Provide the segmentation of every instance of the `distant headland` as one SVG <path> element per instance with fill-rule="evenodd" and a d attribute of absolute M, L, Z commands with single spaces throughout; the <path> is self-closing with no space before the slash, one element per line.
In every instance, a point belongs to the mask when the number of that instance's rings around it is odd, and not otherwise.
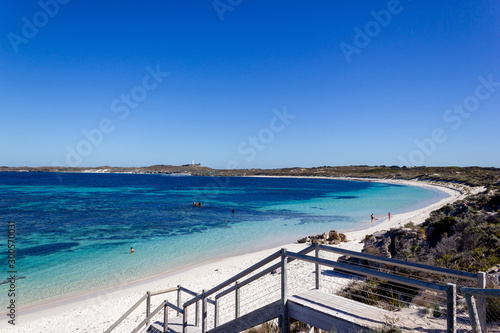
<path fill-rule="evenodd" d="M 204 176 L 219 176 L 223 177 L 234 176 L 271 176 L 294 177 L 331 177 L 393 179 L 435 181 L 458 183 L 473 186 L 500 186 L 500 168 L 488 167 L 457 167 L 453 166 L 445 167 L 419 167 L 377 166 L 324 166 L 308 168 L 296 167 L 289 168 L 261 169 L 256 168 L 248 169 L 215 169 L 197 164 L 189 164 L 180 166 L 166 165 L 157 165 L 142 167 L 113 167 L 109 166 L 91 167 L 10 167 L 0 166 L 0 172 L 62 172 L 85 173 L 118 173 L 183 175 Z"/>

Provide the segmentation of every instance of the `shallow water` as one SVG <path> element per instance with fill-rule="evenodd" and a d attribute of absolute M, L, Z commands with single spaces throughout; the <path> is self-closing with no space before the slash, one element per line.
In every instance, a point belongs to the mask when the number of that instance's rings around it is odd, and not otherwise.
<path fill-rule="evenodd" d="M 428 190 L 419 187 L 329 179 L 180 177 L 157 175 L 108 174 L 0 173 L 0 238 L 6 240 L 8 231 L 7 221 L 14 221 L 16 226 L 16 262 L 17 276 L 27 277 L 17 281 L 18 302 L 25 305 L 43 300 L 48 300 L 94 289 L 122 284 L 182 266 L 220 257 L 242 253 L 295 241 L 299 237 L 326 232 L 332 229 L 347 230 L 369 227 L 372 212 L 376 217 L 385 218 L 389 210 L 393 214 L 423 207 L 446 196 L 443 192 Z M 7 263 L 6 251 L 1 251 L 0 262 Z M 193 202 L 203 201 L 203 207 L 193 207 Z M 130 254 L 130 247 L 135 248 L 135 254 Z"/>

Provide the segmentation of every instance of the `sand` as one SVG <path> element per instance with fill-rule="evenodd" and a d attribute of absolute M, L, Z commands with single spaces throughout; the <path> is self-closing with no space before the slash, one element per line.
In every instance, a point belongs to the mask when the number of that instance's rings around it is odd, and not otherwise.
<path fill-rule="evenodd" d="M 171 272 L 146 280 L 106 290 L 97 290 L 92 293 L 20 310 L 16 314 L 16 326 L 8 324 L 8 318 L 3 313 L 0 328 L 4 332 L 104 332 L 139 299 L 148 291 L 156 291 L 180 285 L 194 291 L 199 292 L 203 289 L 208 290 L 282 248 L 298 252 L 308 245 L 293 243 L 243 255 L 231 257 Z M 434 188 L 449 193 L 448 197 L 421 209 L 392 216 L 390 222 L 387 218 L 378 220 L 376 224 L 366 229 L 346 233 L 349 242 L 343 243 L 338 247 L 361 252 L 363 245 L 360 241 L 367 235 L 379 231 L 402 226 L 409 222 L 416 224 L 423 223 L 432 211 L 445 205 L 462 199 L 468 194 L 481 192 L 485 188 L 473 188 L 457 184 L 430 183 L 418 181 L 386 180 L 372 180 L 376 181 Z M 252 295 L 253 290 L 264 290 L 265 295 L 259 297 L 250 305 L 255 308 L 279 295 L 279 274 L 274 274 L 253 283 L 242 293 Z M 308 278 L 306 283 L 304 277 L 312 273 L 310 264 L 297 264 L 290 276 L 289 285 L 307 289 L 315 278 Z M 128 332 L 144 319 L 144 304 L 119 326 L 114 332 Z M 167 297 L 170 302 L 175 303 L 175 293 L 154 297 L 153 307 Z M 229 305 L 221 308 L 222 316 L 231 316 L 234 310 Z M 234 297 L 228 296 L 232 300 L 234 304 Z M 183 295 L 185 301 L 188 297 Z M 340 279 L 339 285 L 343 283 Z"/>

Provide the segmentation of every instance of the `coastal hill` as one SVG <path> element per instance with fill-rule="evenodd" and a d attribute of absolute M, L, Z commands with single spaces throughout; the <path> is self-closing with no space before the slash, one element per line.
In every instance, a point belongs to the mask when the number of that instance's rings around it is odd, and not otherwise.
<path fill-rule="evenodd" d="M 112 167 L 108 166 L 92 167 L 0 167 L 0 171 L 23 172 L 84 172 L 107 173 L 129 173 L 152 174 L 189 174 L 195 176 L 277 176 L 300 177 L 342 177 L 365 178 L 417 180 L 436 181 L 458 183 L 471 186 L 500 186 L 500 168 L 470 167 L 409 167 L 387 166 L 325 166 L 309 168 L 296 167 L 292 168 L 264 169 L 215 169 L 199 165 L 174 166 L 170 165 L 154 165 L 145 167 Z"/>

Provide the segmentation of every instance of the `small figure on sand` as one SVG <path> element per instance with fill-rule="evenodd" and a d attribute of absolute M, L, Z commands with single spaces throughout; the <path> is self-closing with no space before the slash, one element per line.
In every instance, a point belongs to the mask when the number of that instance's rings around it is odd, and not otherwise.
<path fill-rule="evenodd" d="M 134 253 L 134 249 L 132 246 L 130 251 L 132 255 Z"/>
<path fill-rule="evenodd" d="M 374 216 L 372 212 L 371 217 L 371 224 L 373 225 Z"/>
<path fill-rule="evenodd" d="M 388 218 L 389 222 L 391 218 L 391 214 L 389 211 L 388 213 Z"/>

